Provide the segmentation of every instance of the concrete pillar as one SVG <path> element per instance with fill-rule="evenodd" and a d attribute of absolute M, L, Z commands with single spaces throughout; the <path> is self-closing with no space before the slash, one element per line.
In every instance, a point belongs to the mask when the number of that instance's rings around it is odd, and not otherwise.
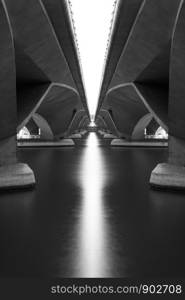
<path fill-rule="evenodd" d="M 0 189 L 8 189 L 33 186 L 35 183 L 35 179 L 33 171 L 30 168 L 27 164 L 19 163 L 17 159 L 16 150 L 16 141 L 15 137 L 11 137 L 6 139 L 2 141 L 0 141 Z"/>
<path fill-rule="evenodd" d="M 181 166 L 185 167 L 185 140 L 177 138 L 177 137 L 170 136 L 169 143 L 169 161 L 168 159 L 169 164 L 180 166 Z"/>
<path fill-rule="evenodd" d="M 12 31 L 10 25 L 6 8 L 4 1 L 0 1 L 0 33 L 1 31 L 0 38 L 0 107 L 0 189 L 6 189 L 29 186 L 34 184 L 35 180 L 34 175 L 31 169 L 25 164 L 20 163 L 17 161 L 16 150 L 16 140 L 17 114 L 16 91 L 16 79 L 15 64 L 14 47 L 12 35 Z"/>
<path fill-rule="evenodd" d="M 119 137 L 119 133 L 117 129 L 117 128 L 113 119 L 111 110 L 109 111 L 105 108 L 106 109 L 102 108 L 99 113 L 99 117 L 101 117 L 104 121 L 107 126 L 107 130 L 115 136 Z"/>
<path fill-rule="evenodd" d="M 185 5 L 184 1 L 181 1 L 177 15 L 176 21 L 174 25 L 174 32 L 172 44 L 170 67 L 170 84 L 169 103 L 168 107 L 169 127 L 169 148 L 168 163 L 159 164 L 152 173 L 150 180 L 151 185 L 165 188 L 178 189 L 185 189 L 185 133 L 184 129 L 185 121 L 185 104 L 184 100 L 185 96 L 185 84 L 184 80 L 185 76 L 185 38 L 184 34 L 185 22 Z"/>
<path fill-rule="evenodd" d="M 37 113 L 35 113 L 32 118 L 33 118 L 34 122 L 37 124 L 38 128 L 40 128 L 41 131 L 40 140 L 51 141 L 55 140 L 54 139 L 54 136 L 52 131 L 48 123 L 42 116 Z"/>
<path fill-rule="evenodd" d="M 164 187 L 162 188 L 179 189 L 185 189 L 185 140 L 179 139 L 175 137 L 171 136 L 170 135 L 169 144 L 169 153 L 168 162 L 157 165 L 157 166 L 153 171 L 150 179 L 150 183 L 151 185 L 159 188 Z"/>
<path fill-rule="evenodd" d="M 16 142 L 15 137 L 11 137 L 0 141 L 0 167 L 6 165 L 14 164 L 17 163 L 16 148 Z"/>

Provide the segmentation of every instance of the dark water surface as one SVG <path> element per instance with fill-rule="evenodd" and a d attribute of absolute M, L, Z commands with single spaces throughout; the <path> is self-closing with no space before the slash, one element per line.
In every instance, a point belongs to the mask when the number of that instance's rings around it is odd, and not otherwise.
<path fill-rule="evenodd" d="M 148 183 L 151 171 L 157 163 L 164 161 L 167 155 L 167 149 L 154 149 L 120 148 L 114 149 L 108 146 L 109 141 L 103 141 L 93 133 L 77 144 L 77 148 L 47 149 L 20 149 L 20 157 L 34 169 L 37 180 L 36 190 L 0 194 L 0 276 L 7 277 L 23 276 L 84 277 L 180 277 L 185 276 L 185 195 L 166 192 L 159 192 L 150 190 Z"/>

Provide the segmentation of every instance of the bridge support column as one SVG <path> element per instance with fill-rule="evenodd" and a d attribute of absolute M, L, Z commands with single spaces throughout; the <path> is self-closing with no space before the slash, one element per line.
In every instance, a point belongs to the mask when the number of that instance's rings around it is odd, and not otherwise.
<path fill-rule="evenodd" d="M 155 186 L 171 188 L 172 189 L 181 189 L 185 190 L 185 135 L 184 131 L 185 123 L 185 105 L 184 101 L 185 93 L 185 87 L 184 82 L 185 70 L 184 66 L 185 60 L 185 51 L 184 53 L 185 45 L 184 31 L 185 25 L 185 5 L 184 1 L 180 1 L 178 13 L 176 19 L 171 47 L 170 68 L 169 97 L 168 110 L 169 136 L 170 134 L 169 143 L 169 154 L 168 163 L 158 165 L 151 175 L 150 183 Z"/>
<path fill-rule="evenodd" d="M 19 163 L 16 156 L 16 141 L 15 137 L 12 137 L 5 140 L 1 141 L 0 142 L 0 189 L 22 188 L 27 187 L 33 186 L 35 183 L 35 179 L 33 171 L 32 171 L 28 165 L 23 163 Z"/>
<path fill-rule="evenodd" d="M 153 186 L 157 187 L 161 187 L 175 189 L 185 189 L 185 141 L 171 136 L 169 142 L 169 156 L 168 163 L 163 163 L 158 165 L 153 171 L 150 180 L 150 184 Z"/>

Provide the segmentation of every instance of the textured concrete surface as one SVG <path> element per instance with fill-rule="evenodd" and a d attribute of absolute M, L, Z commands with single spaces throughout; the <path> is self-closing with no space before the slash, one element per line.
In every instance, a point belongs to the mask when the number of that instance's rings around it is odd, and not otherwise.
<path fill-rule="evenodd" d="M 117 137 L 115 135 L 111 134 L 104 134 L 104 138 L 107 139 L 115 139 Z"/>
<path fill-rule="evenodd" d="M 17 117 L 16 112 L 16 82 L 15 59 L 15 55 L 12 35 L 10 23 L 2 1 L 0 1 L 0 46 L 1 44 L 0 51 L 0 140 L 8 138 L 15 135 L 16 131 Z"/>
<path fill-rule="evenodd" d="M 185 123 L 185 107 L 184 103 L 185 91 L 184 81 L 185 71 L 185 40 L 184 36 L 185 20 L 185 3 L 180 0 L 165 0 L 155 1 L 151 0 L 141 1 L 123 1 L 119 0 L 116 6 L 105 65 L 102 84 L 96 116 L 97 124 L 101 130 L 105 128 L 99 117 L 102 109 L 107 110 L 111 115 L 111 117 L 120 135 L 128 140 L 143 140 L 144 130 L 151 125 L 152 120 L 154 120 L 154 129 L 156 125 L 161 126 L 168 132 L 170 137 L 168 162 L 180 167 L 185 165 L 185 135 L 184 131 Z M 169 170 L 171 178 L 173 170 Z"/>
<path fill-rule="evenodd" d="M 33 186 L 35 185 L 35 177 L 32 170 L 30 168 L 27 164 L 17 163 L 16 164 L 12 164 L 0 167 L 0 189 L 4 189 L 21 188 Z"/>
<path fill-rule="evenodd" d="M 59 139 L 66 136 L 71 124 L 79 110 L 83 110 L 85 118 L 82 124 L 83 129 L 89 124 L 89 114 L 76 41 L 72 22 L 71 13 L 67 1 L 63 0 L 44 1 L 34 0 L 31 1 L 21 0 L 14 1 L 10 0 L 0 0 L 0 30 L 1 34 L 0 39 L 0 110 L 0 164 L 5 165 L 16 161 L 16 146 L 15 139 L 16 131 L 27 125 L 34 132 L 38 131 L 37 127 L 41 129 L 41 139 L 46 140 L 52 140 Z M 73 126 L 74 131 L 78 129 L 78 121 Z"/>
<path fill-rule="evenodd" d="M 151 141 L 131 141 L 129 142 L 125 140 L 119 139 L 115 139 L 111 142 L 111 146 L 118 147 L 154 147 L 152 148 L 158 147 L 156 148 L 164 147 L 168 147 L 168 142 Z"/>
<path fill-rule="evenodd" d="M 81 110 L 77 111 L 68 129 L 67 135 L 69 136 L 70 135 L 74 133 L 76 132 L 74 131 L 77 131 L 80 124 L 85 115 L 86 115 L 85 110 Z"/>
<path fill-rule="evenodd" d="M 34 141 L 22 142 L 18 142 L 18 147 L 29 148 L 33 148 L 42 147 L 46 148 L 51 147 L 55 148 L 56 147 L 63 147 L 74 146 L 75 144 L 72 139 L 68 138 L 69 139 L 63 139 L 59 141 L 53 141 L 51 142 L 47 141 L 41 142 L 43 141 L 39 141 L 33 142 Z"/>
<path fill-rule="evenodd" d="M 157 120 L 158 124 L 168 130 L 168 105 L 169 83 L 169 70 L 170 62 L 171 40 L 179 7 L 182 1 L 164 0 L 157 2 L 151 0 L 141 1 L 120 1 L 118 3 L 109 44 L 104 73 L 102 88 L 100 95 L 96 118 L 97 118 L 102 107 L 111 112 L 113 120 L 119 132 L 121 132 L 123 137 L 130 139 L 139 122 L 149 113 Z M 123 14 L 125 17 L 126 27 L 122 18 Z M 120 36 L 125 37 L 120 41 Z"/>
<path fill-rule="evenodd" d="M 81 139 L 82 137 L 83 136 L 79 133 L 75 133 L 77 134 L 73 134 L 69 136 L 69 138 L 74 139 Z"/>
<path fill-rule="evenodd" d="M 100 128 L 103 128 L 110 131 L 110 132 L 116 136 L 120 136 L 120 134 L 113 120 L 111 112 L 106 110 L 107 109 L 101 109 L 99 113 L 99 118 L 101 118 L 100 123 Z M 103 126 L 101 126 L 101 122 L 103 122 Z M 98 123 L 97 124 L 98 126 Z"/>
<path fill-rule="evenodd" d="M 170 164 L 162 163 L 164 164 L 159 164 L 153 171 L 151 175 L 150 182 L 151 185 L 155 187 L 160 187 L 174 189 L 181 189 L 185 190 L 185 167 L 181 166 L 174 165 Z"/>
<path fill-rule="evenodd" d="M 5 2 L 9 17 L 14 39 L 16 71 L 17 93 L 18 129 L 22 128 L 27 123 L 34 113 L 38 111 L 49 124 L 53 131 L 54 136 L 64 135 L 68 128 L 77 110 L 84 107 L 85 113 L 88 117 L 88 112 L 85 94 L 75 40 L 74 31 L 70 31 L 72 27 L 69 11 L 65 0 L 54 0 L 51 5 L 50 1 L 43 1 L 34 0 L 30 2 L 19 0 L 16 3 L 10 0 L 5 0 Z M 57 122 L 56 113 L 60 114 L 62 122 Z M 64 107 L 63 103 L 68 99 L 68 110 Z M 56 14 L 56 24 L 52 19 Z M 67 54 L 67 49 L 71 52 L 71 56 Z M 51 111 L 49 116 L 44 112 Z M 58 34 L 63 28 L 61 36 Z M 48 109 L 48 101 L 50 101 L 50 106 Z M 69 100 L 73 97 L 73 101 Z M 71 96 L 72 92 L 75 95 Z"/>

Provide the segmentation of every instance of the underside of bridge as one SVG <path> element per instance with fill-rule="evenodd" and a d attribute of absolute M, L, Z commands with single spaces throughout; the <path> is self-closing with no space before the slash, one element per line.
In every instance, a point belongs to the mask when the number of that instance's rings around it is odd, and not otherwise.
<path fill-rule="evenodd" d="M 184 1 L 177 0 L 173 1 L 165 0 L 156 1 L 148 0 L 144 1 L 140 0 L 121 0 L 116 3 L 115 13 L 113 19 L 102 84 L 96 116 L 97 124 L 100 130 L 108 130 L 113 133 L 118 137 L 131 141 L 144 139 L 144 132 L 151 123 L 152 119 L 168 133 L 169 137 L 169 154 L 168 161 L 158 165 L 152 173 L 150 183 L 155 186 L 161 187 L 185 188 L 185 153 L 184 144 L 185 140 L 184 122 L 185 118 L 184 95 L 184 85 L 183 72 L 185 72 L 184 52 L 185 42 L 183 37 L 184 33 L 184 20 L 185 8 Z"/>
<path fill-rule="evenodd" d="M 1 77 L 0 92 L 1 96 L 0 109 L 0 161 L 1 165 L 0 172 L 0 187 L 4 188 L 22 186 L 29 186 L 34 184 L 35 180 L 33 172 L 27 165 L 19 163 L 16 156 L 16 134 L 24 127 L 28 124 L 30 130 L 37 126 L 41 132 L 40 139 L 45 141 L 52 140 L 59 140 L 68 136 L 74 132 L 80 130 L 82 115 L 87 121 L 85 126 L 90 122 L 90 118 L 88 110 L 87 103 L 75 34 L 74 27 L 71 16 L 69 2 L 62 0 L 25 1 L 19 0 L 17 1 L 8 0 L 4 1 L 0 1 L 1 21 L 0 25 L 1 39 L 1 54 L 0 67 Z"/>
<path fill-rule="evenodd" d="M 0 252 L 0 276 L 35 276 L 46 275 L 60 277 L 104 277 L 155 276 L 185 276 L 184 244 L 182 236 L 185 225 L 184 219 L 185 209 L 184 196 L 185 184 L 185 0 L 117 0 L 114 4 L 114 9 L 97 108 L 95 116 L 90 116 L 76 34 L 70 0 L 0 0 L 0 240 L 4 248 Z M 10 239 L 8 243 L 1 225 L 6 227 Z M 17 256 L 17 262 L 13 258 L 10 248 L 14 249 Z M 155 249 L 156 255 L 152 254 L 153 244 L 158 245 Z"/>

